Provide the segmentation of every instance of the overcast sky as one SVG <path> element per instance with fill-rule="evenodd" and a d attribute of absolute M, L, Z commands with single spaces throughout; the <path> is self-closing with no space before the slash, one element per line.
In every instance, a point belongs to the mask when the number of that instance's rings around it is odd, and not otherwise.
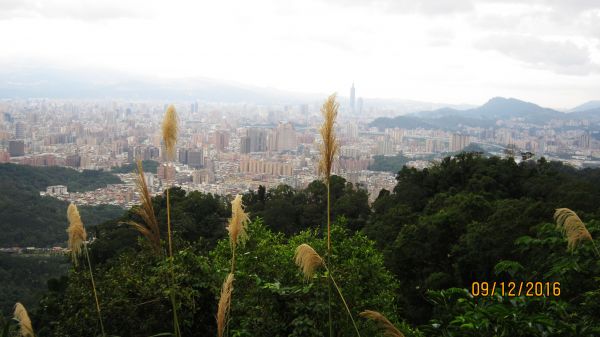
<path fill-rule="evenodd" d="M 600 0 L 311 0 L 293 1 L 275 0 L 165 1 L 141 0 L 0 0 L 0 67 L 7 69 L 47 66 L 69 69 L 103 69 L 170 78 L 189 77 L 207 77 L 299 92 L 322 93 L 338 92 L 346 96 L 352 82 L 356 82 L 357 96 L 422 100 L 435 102 L 480 104 L 493 96 L 515 97 L 557 108 L 571 107 L 591 99 L 600 99 Z"/>

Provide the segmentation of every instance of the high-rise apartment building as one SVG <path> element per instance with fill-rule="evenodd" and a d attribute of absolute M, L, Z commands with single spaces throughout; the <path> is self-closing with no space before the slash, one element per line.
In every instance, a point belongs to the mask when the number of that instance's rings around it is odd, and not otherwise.
<path fill-rule="evenodd" d="M 360 96 L 357 100 L 357 105 L 356 110 L 357 115 L 361 116 L 363 111 L 363 98 L 361 97 Z"/>
<path fill-rule="evenodd" d="M 181 148 L 179 149 L 178 150 L 178 162 L 182 164 L 187 164 L 188 162 L 188 157 L 189 149 Z"/>
<path fill-rule="evenodd" d="M 128 162 L 132 163 L 138 160 L 158 160 L 160 157 L 160 149 L 156 147 L 152 146 L 141 145 L 139 146 L 135 146 L 131 147 L 127 150 L 128 158 Z"/>
<path fill-rule="evenodd" d="M 296 132 L 292 124 L 288 122 L 289 123 L 280 123 L 275 130 L 274 134 L 275 138 L 275 150 L 280 152 L 285 151 L 295 151 L 298 145 L 297 137 Z"/>
<path fill-rule="evenodd" d="M 24 141 L 22 140 L 10 140 L 8 144 L 9 145 L 8 147 L 9 153 L 11 157 L 15 157 L 24 156 L 25 152 L 25 148 Z"/>
<path fill-rule="evenodd" d="M 218 130 L 213 133 L 212 142 L 216 149 L 221 152 L 224 152 L 229 145 L 229 133 L 225 131 L 219 130 Z"/>
<path fill-rule="evenodd" d="M 293 176 L 293 164 L 265 160 L 261 159 L 247 158 L 248 157 L 240 159 L 239 171 L 243 173 L 265 174 L 275 176 Z"/>
<path fill-rule="evenodd" d="M 358 126 L 356 123 L 352 122 L 345 124 L 344 129 L 346 137 L 351 140 L 355 140 L 358 139 Z"/>
<path fill-rule="evenodd" d="M 453 152 L 457 152 L 463 150 L 466 146 L 470 144 L 470 139 L 468 135 L 463 135 L 458 133 L 454 133 L 451 137 L 450 146 L 450 151 Z"/>
<path fill-rule="evenodd" d="M 391 155 L 395 154 L 395 148 L 394 143 L 392 139 L 389 135 L 384 135 L 382 139 L 377 142 L 377 147 L 376 151 L 378 155 Z"/>
<path fill-rule="evenodd" d="M 195 169 L 202 168 L 204 165 L 204 160 L 203 149 L 201 148 L 199 149 L 189 150 L 187 154 L 187 165 L 191 167 L 192 168 L 197 168 Z"/>
<path fill-rule="evenodd" d="M 15 139 L 25 139 L 26 128 L 26 124 L 20 121 L 15 124 Z"/>
<path fill-rule="evenodd" d="M 169 181 L 173 181 L 175 178 L 176 174 L 176 170 L 174 166 L 164 163 L 158 166 L 157 175 L 159 179 Z"/>
<path fill-rule="evenodd" d="M 241 137 L 240 152 L 242 153 L 261 152 L 265 152 L 267 149 L 267 140 L 268 134 L 267 129 L 259 128 L 249 128 L 245 130 L 245 135 Z"/>
<path fill-rule="evenodd" d="M 215 178 L 214 174 L 211 170 L 205 169 L 201 170 L 197 170 L 192 173 L 192 182 L 195 184 L 210 184 L 215 182 Z"/>
<path fill-rule="evenodd" d="M 578 142 L 580 147 L 585 149 L 589 149 L 591 144 L 591 138 L 589 133 L 585 132 L 579 138 Z"/>
<path fill-rule="evenodd" d="M 353 82 L 350 91 L 350 98 L 349 102 L 350 112 L 353 116 L 355 113 L 355 87 Z"/>

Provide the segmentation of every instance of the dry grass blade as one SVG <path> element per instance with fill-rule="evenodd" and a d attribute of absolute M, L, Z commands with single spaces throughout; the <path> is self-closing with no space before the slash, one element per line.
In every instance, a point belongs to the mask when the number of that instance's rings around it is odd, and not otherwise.
<path fill-rule="evenodd" d="M 247 238 L 246 228 L 247 224 L 250 220 L 248 214 L 244 212 L 242 201 L 242 195 L 237 195 L 231 204 L 232 206 L 232 216 L 230 220 L 227 228 L 229 233 L 230 238 L 230 242 L 233 248 L 239 243 L 243 243 Z"/>
<path fill-rule="evenodd" d="M 301 268 L 305 278 L 310 279 L 314 275 L 315 271 L 319 266 L 324 265 L 323 260 L 319 254 L 310 246 L 307 244 L 301 244 L 296 249 L 294 258 L 296 264 Z"/>
<path fill-rule="evenodd" d="M 553 215 L 558 229 L 559 228 L 567 238 L 568 244 L 568 249 L 572 251 L 583 241 L 592 241 L 592 237 L 585 225 L 575 212 L 567 208 L 558 208 Z"/>
<path fill-rule="evenodd" d="M 328 180 L 330 177 L 334 161 L 339 148 L 334 128 L 335 128 L 335 121 L 337 117 L 339 105 L 336 101 L 336 94 L 331 94 L 321 108 L 321 112 L 324 118 L 324 121 L 320 129 L 320 133 L 322 138 L 323 143 L 321 145 L 321 156 L 319 164 L 319 172 L 324 175 Z"/>
<path fill-rule="evenodd" d="M 21 303 L 17 302 L 14 309 L 14 319 L 19 322 L 20 330 L 20 335 L 24 337 L 33 337 L 35 336 L 33 331 L 32 324 L 26 309 Z"/>
<path fill-rule="evenodd" d="M 68 247 L 71 253 L 71 257 L 75 265 L 79 264 L 77 258 L 81 253 L 82 246 L 87 238 L 87 235 L 80 216 L 77 207 L 73 202 L 68 206 L 67 215 L 69 225 L 67 230 L 68 236 Z"/>
<path fill-rule="evenodd" d="M 378 312 L 370 310 L 366 310 L 362 312 L 361 311 L 360 316 L 364 318 L 370 319 L 376 322 L 384 332 L 384 336 L 389 337 L 405 337 L 403 333 L 399 330 L 382 314 Z"/>
<path fill-rule="evenodd" d="M 169 105 L 167 109 L 163 120 L 162 127 L 162 135 L 167 155 L 167 160 L 173 160 L 175 156 L 178 131 L 178 118 L 176 110 L 173 105 Z"/>
<path fill-rule="evenodd" d="M 218 307 L 217 317 L 218 337 L 222 337 L 224 334 L 225 328 L 227 324 L 230 309 L 233 286 L 234 277 L 233 273 L 229 273 L 226 278 L 222 286 Z"/>
<path fill-rule="evenodd" d="M 159 225 L 154 212 L 151 195 L 147 186 L 143 171 L 142 162 L 138 159 L 137 164 L 138 175 L 136 181 L 136 186 L 140 195 L 141 201 L 141 205 L 133 211 L 142 218 L 143 224 L 131 221 L 125 222 L 132 226 L 149 240 L 155 253 L 158 254 L 161 252 L 160 233 Z"/>

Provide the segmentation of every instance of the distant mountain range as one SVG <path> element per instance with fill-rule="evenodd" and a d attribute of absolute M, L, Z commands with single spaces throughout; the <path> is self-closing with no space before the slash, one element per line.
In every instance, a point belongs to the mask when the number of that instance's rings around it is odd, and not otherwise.
<path fill-rule="evenodd" d="M 592 101 L 579 106 L 567 113 L 539 106 L 533 103 L 527 102 L 512 98 L 495 97 L 480 107 L 462 110 L 447 108 L 428 111 L 423 111 L 391 118 L 383 117 L 376 119 L 369 125 L 381 129 L 397 127 L 406 128 L 415 128 L 456 129 L 463 125 L 475 127 L 491 127 L 499 120 L 519 119 L 527 123 L 542 125 L 553 119 L 569 119 L 573 120 L 588 119 L 594 122 L 600 122 L 600 101 Z"/>
<path fill-rule="evenodd" d="M 81 71 L 68 71 L 50 68 L 35 68 L 9 71 L 0 71 L 0 98 L 47 98 L 70 99 L 120 99 L 143 100 L 192 100 L 203 98 L 207 101 L 222 102 L 232 102 L 275 103 L 286 103 L 303 102 L 308 99 L 322 97 L 317 95 L 292 93 L 274 89 L 246 85 L 238 83 L 202 78 L 176 79 L 165 79 L 123 74 L 124 73 L 91 70 Z"/>
<path fill-rule="evenodd" d="M 574 112 L 590 110 L 596 109 L 600 108 L 600 100 L 592 100 L 594 101 L 590 101 L 578 106 L 570 110 L 570 112 Z"/>
<path fill-rule="evenodd" d="M 121 72 L 88 69 L 82 70 L 68 70 L 41 66 L 28 68 L 8 67 L 0 68 L 0 99 L 22 98 L 81 99 L 108 99 L 182 101 L 201 100 L 209 102 L 270 104 L 296 104 L 319 103 L 330 93 L 297 93 L 227 81 L 204 78 L 167 79 L 120 73 Z M 499 119 L 521 118 L 527 122 L 539 123 L 550 119 L 567 117 L 565 113 L 515 99 L 496 97 L 479 107 L 464 104 L 456 105 L 409 100 L 364 98 L 364 107 L 376 108 L 380 116 L 400 116 L 393 118 L 380 117 L 372 122 L 372 126 L 383 127 L 394 125 L 406 127 L 451 128 L 461 125 L 487 126 Z M 597 119 L 600 108 L 600 100 L 585 103 L 570 110 L 568 118 L 587 118 Z M 342 95 L 339 100 L 344 107 L 348 99 Z"/>
<path fill-rule="evenodd" d="M 297 93 L 281 90 L 207 78 L 167 79 L 128 74 L 112 71 L 103 71 L 90 69 L 80 70 L 68 70 L 41 66 L 28 68 L 10 67 L 0 67 L 0 99 L 30 98 L 71 99 L 115 99 L 138 100 L 179 101 L 203 100 L 207 102 L 270 104 L 319 104 L 331 93 Z M 471 105 L 456 105 L 409 100 L 369 98 L 363 98 L 365 109 L 375 108 L 383 116 L 391 116 L 419 111 L 451 107 L 457 109 L 469 109 Z M 343 106 L 347 103 L 348 98 L 340 94 L 339 99 Z"/>

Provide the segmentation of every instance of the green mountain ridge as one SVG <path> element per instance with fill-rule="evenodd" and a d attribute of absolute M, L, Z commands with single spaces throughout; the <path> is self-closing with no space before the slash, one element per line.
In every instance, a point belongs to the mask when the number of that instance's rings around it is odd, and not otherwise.
<path fill-rule="evenodd" d="M 85 170 L 81 172 L 71 169 L 59 167 L 35 167 L 23 165 L 7 164 L 0 164 L 0 220 L 0 247 L 27 246 L 46 247 L 57 246 L 64 246 L 66 239 L 65 231 L 67 226 L 66 211 L 68 203 L 51 197 L 43 197 L 38 193 L 51 185 L 66 185 L 69 191 L 88 191 L 103 187 L 108 184 L 121 183 L 119 178 L 109 173 Z M 94 225 L 115 217 L 123 212 L 122 208 L 106 205 L 93 207 L 89 206 L 81 206 L 81 212 L 87 220 L 86 225 Z"/>
<path fill-rule="evenodd" d="M 595 105 L 589 105 L 590 108 L 583 108 L 575 112 L 565 113 L 513 98 L 494 97 L 483 105 L 477 108 L 462 110 L 447 108 L 429 111 L 424 111 L 398 116 L 393 118 L 383 117 L 373 120 L 369 125 L 380 129 L 397 127 L 410 128 L 441 129 L 452 130 L 457 129 L 462 125 L 477 127 L 494 127 L 496 120 L 507 120 L 515 118 L 519 118 L 529 123 L 542 124 L 553 119 L 590 119 L 594 121 L 600 121 L 600 111 Z"/>

